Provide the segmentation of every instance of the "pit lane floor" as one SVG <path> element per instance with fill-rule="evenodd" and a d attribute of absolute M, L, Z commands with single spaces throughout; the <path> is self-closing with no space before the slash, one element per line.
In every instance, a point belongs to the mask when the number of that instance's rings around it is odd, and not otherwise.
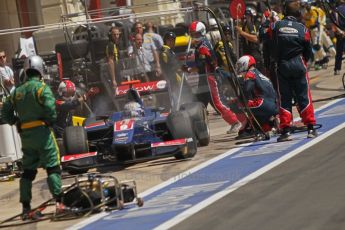
<path fill-rule="evenodd" d="M 109 167 L 101 171 L 109 173 L 121 179 L 132 179 L 137 180 L 139 192 L 144 191 L 186 170 L 202 163 L 225 152 L 234 147 L 233 136 L 226 135 L 225 132 L 228 128 L 219 116 L 213 116 L 211 112 L 210 120 L 212 137 L 212 143 L 207 147 L 199 148 L 198 153 L 194 159 L 188 161 L 178 162 L 172 158 L 157 160 L 139 164 L 132 166 L 120 171 L 116 172 L 116 168 Z M 330 75 L 332 68 L 331 65 L 328 69 L 310 73 L 312 78 L 311 82 L 313 86 L 312 91 L 314 99 L 332 96 L 343 93 L 341 81 L 341 76 L 335 76 Z M 20 205 L 18 202 L 18 179 L 13 182 L 6 182 L 0 183 L 0 219 L 4 219 L 20 212 Z M 40 171 L 34 184 L 33 197 L 34 195 L 33 206 L 42 202 L 50 197 L 47 187 L 44 172 Z M 49 227 L 51 229 L 61 229 L 66 228 L 80 221 L 81 220 L 72 220 L 74 221 L 56 222 L 43 222 L 20 227 L 20 229 L 41 229 Z M 314 107 L 319 107 L 327 102 L 316 103 Z"/>
<path fill-rule="evenodd" d="M 307 229 L 319 230 L 345 229 L 345 216 L 344 218 L 345 206 L 344 194 L 345 186 L 343 182 L 345 176 L 345 170 L 344 166 L 345 158 L 345 147 L 344 143 L 345 129 L 341 129 L 328 138 L 320 142 L 265 174 L 209 206 L 193 216 L 177 225 L 173 229 L 185 230 L 198 229 L 233 229 L 240 230 L 257 229 L 274 230 Z"/>

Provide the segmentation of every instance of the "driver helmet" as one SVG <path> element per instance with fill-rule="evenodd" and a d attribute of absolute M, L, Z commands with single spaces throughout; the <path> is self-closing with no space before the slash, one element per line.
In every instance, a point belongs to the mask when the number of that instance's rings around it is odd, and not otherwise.
<path fill-rule="evenodd" d="M 72 100 L 75 96 L 76 92 L 76 88 L 74 83 L 71 81 L 69 80 L 65 80 L 61 82 L 58 87 L 58 93 L 60 97 L 61 97 L 65 100 Z"/>
<path fill-rule="evenodd" d="M 124 111 L 125 115 L 131 118 L 136 117 L 141 117 L 143 114 L 143 110 L 141 106 L 138 102 L 132 102 L 134 101 L 126 103 L 124 107 Z"/>

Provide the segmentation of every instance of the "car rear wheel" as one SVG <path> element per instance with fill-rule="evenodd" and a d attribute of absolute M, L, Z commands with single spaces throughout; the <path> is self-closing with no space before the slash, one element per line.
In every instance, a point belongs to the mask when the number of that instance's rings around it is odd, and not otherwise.
<path fill-rule="evenodd" d="M 182 104 L 180 108 L 182 112 L 183 111 L 187 111 L 189 115 L 192 122 L 193 132 L 194 130 L 195 135 L 197 138 L 200 146 L 208 146 L 210 141 L 210 131 L 208 123 L 208 119 L 207 112 L 205 107 L 202 103 L 198 102 L 193 102 L 195 103 L 190 103 Z"/>
<path fill-rule="evenodd" d="M 187 149 L 186 151 L 182 151 L 176 154 L 175 157 L 177 159 L 181 159 L 192 158 L 197 152 L 196 140 L 189 115 L 186 111 L 179 111 L 169 114 L 169 115 L 167 119 L 167 125 L 173 138 L 176 139 L 186 138 L 190 138 L 193 140 L 189 142 L 187 144 Z"/>

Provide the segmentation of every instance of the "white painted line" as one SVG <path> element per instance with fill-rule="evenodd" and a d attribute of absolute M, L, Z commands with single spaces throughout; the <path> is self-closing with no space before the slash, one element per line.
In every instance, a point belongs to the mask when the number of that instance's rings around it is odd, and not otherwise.
<path fill-rule="evenodd" d="M 239 181 L 219 192 L 210 197 L 202 202 L 199 203 L 166 222 L 156 227 L 155 230 L 165 230 L 170 228 L 176 225 L 206 207 L 241 187 L 263 174 L 279 165 L 293 157 L 297 155 L 301 152 L 312 146 L 325 139 L 336 132 L 345 127 L 345 122 L 340 125 L 336 127 L 316 138 L 312 140 L 306 144 L 283 156 L 260 169 L 247 176 Z"/>
<path fill-rule="evenodd" d="M 239 147 L 230 150 L 226 152 L 196 166 L 191 169 L 188 170 L 181 173 L 176 176 L 171 178 L 166 181 L 151 188 L 137 195 L 144 198 L 144 197 L 149 195 L 163 188 L 184 178 L 189 175 L 210 165 L 226 157 L 235 153 L 241 149 L 251 144 L 252 143 L 247 143 L 249 144 L 244 144 Z M 84 227 L 99 219 L 103 218 L 103 217 L 112 214 L 110 213 L 99 213 L 81 222 L 74 225 L 69 228 L 66 229 L 70 230 L 79 229 Z M 332 101 L 318 108 L 315 112 L 326 108 L 336 103 L 343 99 L 338 99 L 333 101 Z M 293 120 L 296 121 L 300 120 L 300 118 L 297 118 Z"/>

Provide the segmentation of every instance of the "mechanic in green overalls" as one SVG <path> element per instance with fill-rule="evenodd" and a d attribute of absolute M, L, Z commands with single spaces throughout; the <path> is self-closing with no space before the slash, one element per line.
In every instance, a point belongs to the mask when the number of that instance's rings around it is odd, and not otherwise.
<path fill-rule="evenodd" d="M 32 183 L 37 173 L 37 168 L 41 167 L 46 170 L 48 176 L 47 180 L 50 192 L 56 200 L 57 212 L 62 212 L 65 208 L 61 202 L 61 197 L 62 193 L 61 186 L 61 174 L 59 150 L 51 127 L 55 121 L 57 116 L 55 108 L 55 99 L 51 90 L 42 80 L 44 65 L 42 58 L 39 56 L 30 56 L 25 60 L 24 65 L 25 74 L 20 85 L 16 88 L 6 100 L 3 105 L 2 112 L 3 120 L 10 125 L 16 124 L 22 141 L 23 161 L 23 173 L 20 180 L 20 201 L 23 207 L 22 220 L 39 218 L 42 215 L 36 211 L 31 211 L 30 203 L 32 198 Z"/>

